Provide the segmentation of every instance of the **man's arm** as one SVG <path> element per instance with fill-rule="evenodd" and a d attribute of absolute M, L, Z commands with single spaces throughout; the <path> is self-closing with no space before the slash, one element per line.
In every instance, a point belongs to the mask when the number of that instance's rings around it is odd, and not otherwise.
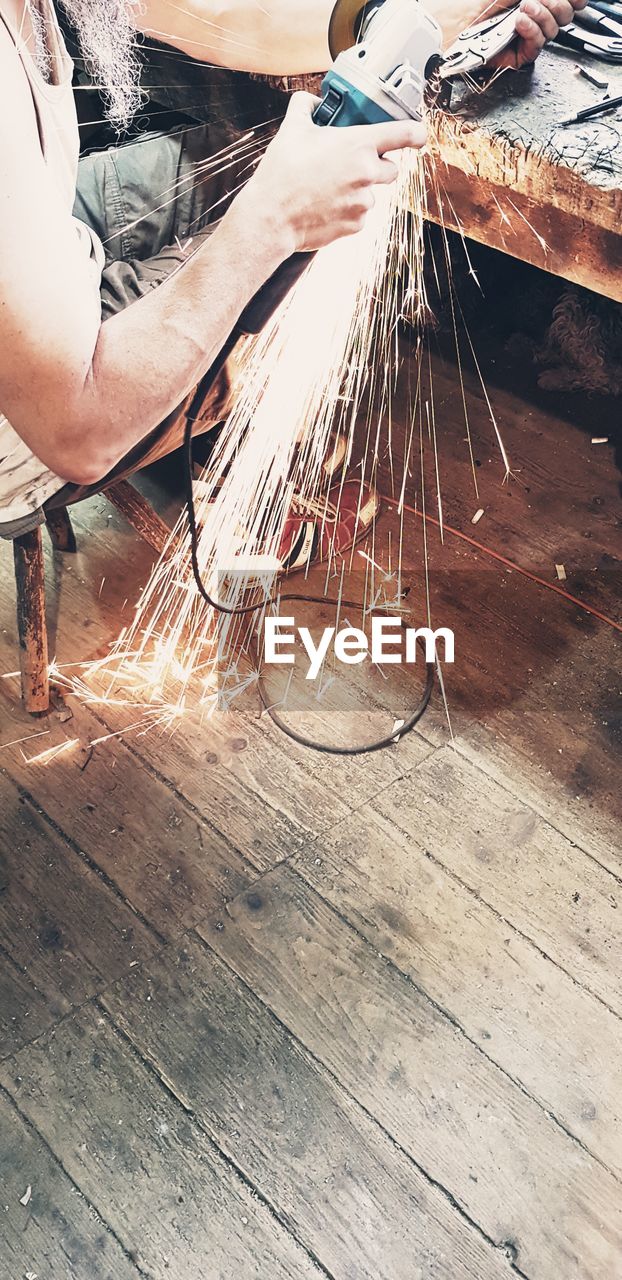
<path fill-rule="evenodd" d="M 149 36 L 182 50 L 193 58 L 238 70 L 274 75 L 290 75 L 326 71 L 331 61 L 328 45 L 328 27 L 335 0 L 200 0 L 145 0 L 135 18 L 136 27 Z"/>
<path fill-rule="evenodd" d="M 328 28 L 335 0 L 250 0 L 168 0 L 146 0 L 136 17 L 138 30 L 182 50 L 194 58 L 235 69 L 274 75 L 290 75 L 325 71 L 329 65 Z M 518 43 L 498 61 L 498 65 L 517 66 L 533 61 L 547 40 L 554 38 L 560 26 L 571 21 L 575 9 L 584 7 L 586 0 L 522 0 L 521 13 L 517 20 Z M 446 46 L 465 28 L 481 18 L 511 7 L 514 0 L 424 0 L 424 7 L 441 24 Z"/>
<path fill-rule="evenodd" d="M 247 301 L 289 252 L 290 227 L 275 225 L 271 212 L 247 220 L 232 209 L 210 241 L 174 278 L 102 326 L 99 297 L 90 279 L 90 266 L 74 225 L 42 158 L 31 94 L 11 40 L 0 23 L 0 115 L 12 125 L 0 132 L 0 408 L 35 455 L 64 479 L 89 484 L 103 475 L 182 400 L 211 362 Z"/>
<path fill-rule="evenodd" d="M 0 408 L 35 455 L 62 478 L 84 484 L 97 481 L 178 405 L 212 363 L 249 300 L 284 259 L 297 250 L 318 248 L 339 236 L 357 231 L 373 201 L 373 185 L 395 178 L 395 167 L 383 156 L 385 151 L 422 143 L 424 131 L 409 122 L 347 131 L 318 129 L 311 120 L 312 97 L 295 95 L 285 122 L 250 181 L 204 245 L 166 282 L 102 325 L 98 295 L 94 293 L 87 260 L 71 218 L 43 162 L 30 91 L 12 43 L 0 25 L 0 117 L 11 120 L 11 128 L 0 131 Z"/>

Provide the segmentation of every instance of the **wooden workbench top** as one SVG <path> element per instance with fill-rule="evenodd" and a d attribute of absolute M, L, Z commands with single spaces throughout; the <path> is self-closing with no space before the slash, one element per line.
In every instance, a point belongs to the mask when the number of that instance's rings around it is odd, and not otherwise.
<path fill-rule="evenodd" d="M 436 116 L 435 129 L 443 162 L 436 165 L 437 188 L 431 183 L 428 211 L 430 218 L 462 234 L 622 302 L 622 111 L 564 128 L 559 122 L 603 98 L 606 92 L 578 74 L 579 65 L 607 83 L 610 97 L 622 95 L 622 66 L 595 60 L 558 47 L 548 46 L 531 69 L 501 75 L 481 93 L 455 83 L 450 111 Z M 321 75 L 264 80 L 289 92 L 302 88 L 318 94 Z"/>
<path fill-rule="evenodd" d="M 564 128 L 559 123 L 606 94 L 577 73 L 578 57 L 564 50 L 549 47 L 530 71 L 503 74 L 483 93 L 474 93 L 463 86 L 454 88 L 451 111 L 437 125 L 444 166 L 439 166 L 440 200 L 431 192 L 431 217 L 480 241 L 621 301 L 622 298 L 622 109 L 600 118 Z M 608 83 L 611 97 L 622 93 L 622 67 L 584 58 L 582 65 Z"/>

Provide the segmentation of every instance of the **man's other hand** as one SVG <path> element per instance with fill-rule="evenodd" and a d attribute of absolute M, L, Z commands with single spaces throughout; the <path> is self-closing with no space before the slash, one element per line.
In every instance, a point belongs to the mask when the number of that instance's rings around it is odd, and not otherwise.
<path fill-rule="evenodd" d="M 534 62 L 546 42 L 555 38 L 560 28 L 572 22 L 575 12 L 585 7 L 587 0 L 521 0 L 520 10 L 516 18 L 516 30 L 518 39 L 489 64 L 499 68 L 509 67 L 517 69 Z M 480 16 L 481 20 L 511 8 L 514 0 L 502 0 L 487 6 Z"/>

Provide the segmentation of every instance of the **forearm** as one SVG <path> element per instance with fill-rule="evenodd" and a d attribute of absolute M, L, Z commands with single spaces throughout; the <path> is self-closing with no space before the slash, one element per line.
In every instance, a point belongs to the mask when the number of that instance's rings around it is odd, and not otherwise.
<path fill-rule="evenodd" d="M 279 229 L 259 219 L 250 223 L 245 211 L 234 206 L 208 240 L 168 281 L 102 325 L 86 377 L 77 372 L 48 399 L 46 411 L 50 464 L 63 478 L 83 483 L 95 482 L 177 407 L 210 366 L 222 348 L 246 304 L 288 253 Z"/>
<path fill-rule="evenodd" d="M 235 69 L 275 75 L 291 75 L 325 71 L 330 64 L 328 44 L 328 28 L 335 0 L 266 0 L 260 4 L 255 0 L 186 0 L 182 8 L 173 0 L 147 0 L 135 20 L 140 30 L 187 53 L 191 57 Z M 478 18 L 485 9 L 485 0 L 424 0 L 426 9 L 441 25 L 445 44 L 450 43 L 463 29 Z"/>
<path fill-rule="evenodd" d="M 325 71 L 331 62 L 328 46 L 328 26 L 335 0 L 241 0 L 185 0 L 181 6 L 174 0 L 146 0 L 136 16 L 136 26 L 148 35 L 182 50 L 192 57 L 234 69 L 274 75 L 290 75 Z"/>

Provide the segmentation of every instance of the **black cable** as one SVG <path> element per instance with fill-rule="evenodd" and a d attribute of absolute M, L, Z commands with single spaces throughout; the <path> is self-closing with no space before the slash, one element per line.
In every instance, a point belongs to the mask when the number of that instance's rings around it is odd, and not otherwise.
<path fill-rule="evenodd" d="M 202 408 L 207 393 L 222 369 L 242 333 L 237 327 L 232 333 L 219 355 L 198 385 L 187 412 L 183 445 L 184 473 L 190 542 L 190 551 L 193 574 L 198 592 L 207 605 L 218 614 L 232 617 L 245 616 L 263 609 L 272 604 L 287 602 L 326 604 L 356 609 L 360 608 L 360 602 L 343 599 L 336 600 L 326 596 L 316 596 L 293 593 L 282 594 L 251 604 L 232 607 L 223 605 L 211 596 L 204 585 L 198 560 L 198 533 L 194 499 L 192 450 L 193 428 Z M 260 672 L 259 657 L 257 653 L 258 690 L 264 708 L 277 727 L 291 739 L 308 748 L 328 754 L 353 756 L 375 752 L 391 745 L 412 731 L 424 713 L 430 700 L 434 683 L 434 662 L 426 662 L 426 683 L 422 698 L 412 714 L 398 730 L 376 741 L 359 746 L 339 747 L 314 741 L 290 728 L 268 702 Z M 406 626 L 400 618 L 401 626 Z"/>
<path fill-rule="evenodd" d="M 301 745 L 326 754 L 350 756 L 372 753 L 396 744 L 414 728 L 426 710 L 430 700 L 434 683 L 434 663 L 426 663 L 426 684 L 420 701 L 410 718 L 399 727 L 383 738 L 364 745 L 346 747 L 317 742 L 297 732 L 286 724 L 268 701 L 258 663 L 258 691 L 264 708 L 276 726 L 291 739 Z M 304 596 L 290 598 L 305 600 Z M 337 603 L 327 599 L 326 603 Z M 352 602 L 342 602 L 350 606 Z"/>

